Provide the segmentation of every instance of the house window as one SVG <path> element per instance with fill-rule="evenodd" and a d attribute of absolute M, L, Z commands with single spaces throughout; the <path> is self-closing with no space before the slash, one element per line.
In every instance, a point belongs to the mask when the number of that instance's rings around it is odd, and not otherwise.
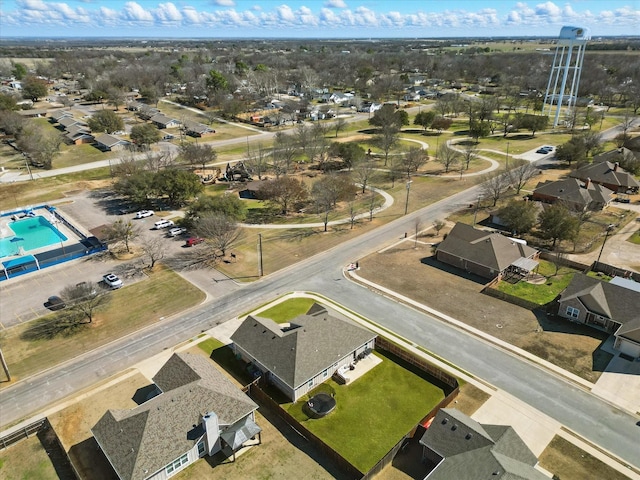
<path fill-rule="evenodd" d="M 182 467 L 188 463 L 188 454 L 184 454 L 170 464 L 165 467 L 165 470 L 167 474 L 172 474 L 176 472 L 182 468 Z"/>
<path fill-rule="evenodd" d="M 198 456 L 200 457 L 204 456 L 206 450 L 204 441 L 202 441 L 197 445 L 198 449 Z"/>
<path fill-rule="evenodd" d="M 309 388 L 313 387 L 314 383 L 314 379 L 312 379 L 308 382 L 308 386 Z"/>
<path fill-rule="evenodd" d="M 328 369 L 325 369 L 323 372 L 323 378 L 327 378 L 328 376 Z"/>
<path fill-rule="evenodd" d="M 568 306 L 566 312 L 568 316 L 574 318 L 578 318 L 580 313 L 580 310 L 570 306 Z"/>

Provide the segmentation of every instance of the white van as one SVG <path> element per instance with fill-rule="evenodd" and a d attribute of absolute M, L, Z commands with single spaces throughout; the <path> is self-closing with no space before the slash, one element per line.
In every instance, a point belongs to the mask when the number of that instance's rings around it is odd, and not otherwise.
<path fill-rule="evenodd" d="M 154 229 L 158 230 L 170 227 L 174 225 L 174 222 L 170 220 L 163 219 L 154 223 Z"/>

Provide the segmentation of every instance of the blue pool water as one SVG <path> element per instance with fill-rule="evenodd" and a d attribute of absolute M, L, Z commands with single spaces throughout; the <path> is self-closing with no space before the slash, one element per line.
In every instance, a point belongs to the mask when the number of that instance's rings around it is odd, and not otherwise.
<path fill-rule="evenodd" d="M 14 234 L 10 236 L 0 239 L 0 258 L 18 254 L 21 246 L 24 251 L 28 251 L 66 241 L 67 237 L 54 227 L 48 220 L 41 216 L 35 216 L 9 223 L 7 226 Z"/>

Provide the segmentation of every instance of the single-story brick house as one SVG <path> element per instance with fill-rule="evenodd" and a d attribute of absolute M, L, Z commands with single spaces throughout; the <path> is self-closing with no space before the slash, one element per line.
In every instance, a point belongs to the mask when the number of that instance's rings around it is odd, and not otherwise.
<path fill-rule="evenodd" d="M 534 270 L 538 264 L 536 260 L 539 254 L 537 250 L 528 246 L 524 242 L 500 234 L 477 229 L 469 225 L 458 222 L 436 249 L 436 260 L 488 279 L 493 279 L 510 269 L 522 272 L 528 272 Z"/>
<path fill-rule="evenodd" d="M 360 356 L 367 354 L 374 349 L 376 334 L 354 323 L 331 316 L 323 306 L 314 304 L 306 314 L 297 317 L 289 323 L 278 324 L 269 319 L 248 316 L 231 337 L 236 355 L 262 372 L 267 381 L 274 385 L 294 402 L 321 383 L 328 379 L 341 367 L 350 364 Z"/>
<path fill-rule="evenodd" d="M 203 136 L 215 133 L 215 130 L 203 124 L 197 122 L 185 121 L 184 124 L 185 133 L 190 136 L 195 137 L 203 137 Z"/>
<path fill-rule="evenodd" d="M 420 443 L 423 447 L 423 462 L 432 467 L 424 480 L 476 480 L 480 479 L 513 480 L 550 480 L 547 476 L 535 468 L 539 461 L 510 425 L 500 425 L 480 424 L 458 410 L 446 408 L 438 411 L 436 415 L 421 438 Z"/>
<path fill-rule="evenodd" d="M 164 480 L 174 475 L 203 456 L 211 456 L 222 450 L 230 454 L 234 452 L 250 439 L 260 434 L 261 429 L 255 423 L 254 411 L 259 407 L 238 388 L 204 356 L 184 353 L 173 354 L 153 378 L 156 388 L 156 395 L 132 410 L 108 410 L 92 429 L 94 437 L 120 480 Z"/>
<path fill-rule="evenodd" d="M 126 146 L 130 145 L 130 142 L 115 136 L 103 133 L 95 137 L 95 143 L 97 147 L 101 150 L 106 151 L 116 151 L 123 150 Z"/>
<path fill-rule="evenodd" d="M 588 179 L 594 183 L 602 185 L 617 193 L 638 192 L 640 189 L 640 183 L 629 173 L 623 170 L 619 165 L 619 161 L 625 155 L 635 155 L 630 150 L 622 149 L 616 149 L 599 155 L 594 158 L 592 163 L 579 168 L 571 172 L 569 176 L 585 181 Z"/>
<path fill-rule="evenodd" d="M 640 292 L 635 290 L 607 282 L 581 274 L 576 274 L 565 290 L 560 294 L 558 315 L 569 320 L 591 326 L 605 331 L 614 333 L 615 339 L 614 347 L 621 352 L 632 357 L 640 357 Z"/>
<path fill-rule="evenodd" d="M 569 178 L 556 181 L 541 183 L 537 186 L 532 195 L 532 200 L 550 203 L 562 202 L 577 211 L 585 211 L 583 210 L 597 211 L 601 210 L 609 205 L 613 199 L 613 191 L 602 185 L 594 183 L 588 178 L 584 182 L 576 178 Z"/>
<path fill-rule="evenodd" d="M 65 138 L 68 143 L 79 145 L 77 144 L 94 143 L 94 137 L 88 128 L 81 125 L 72 125 L 66 129 Z"/>
<path fill-rule="evenodd" d="M 173 128 L 179 127 L 181 125 L 180 121 L 167 116 L 161 113 L 157 113 L 148 119 L 152 122 L 160 129 Z"/>

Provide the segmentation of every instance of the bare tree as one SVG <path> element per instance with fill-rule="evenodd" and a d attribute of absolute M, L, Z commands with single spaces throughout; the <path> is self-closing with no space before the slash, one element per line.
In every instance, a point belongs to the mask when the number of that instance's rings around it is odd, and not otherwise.
<path fill-rule="evenodd" d="M 208 243 L 220 251 L 223 258 L 226 254 L 226 252 L 240 236 L 240 231 L 236 220 L 222 213 L 214 212 L 203 216 L 197 221 L 195 230 L 198 234 L 206 239 Z"/>
<path fill-rule="evenodd" d="M 446 222 L 442 220 L 435 220 L 432 225 L 436 231 L 436 236 L 439 236 L 439 232 L 446 226 Z"/>
<path fill-rule="evenodd" d="M 362 187 L 362 193 L 364 194 L 367 187 L 373 176 L 375 172 L 375 168 L 371 157 L 367 155 L 360 160 L 356 162 L 353 168 L 353 174 L 354 178 Z"/>
<path fill-rule="evenodd" d="M 458 164 L 461 160 L 461 154 L 457 151 L 451 148 L 445 143 L 440 145 L 438 149 L 438 161 L 443 165 L 445 169 L 445 173 L 448 173 L 450 169 Z"/>
<path fill-rule="evenodd" d="M 422 229 L 423 224 L 421 218 L 417 217 L 414 221 L 414 248 L 417 248 L 418 238 L 418 236 Z"/>
<path fill-rule="evenodd" d="M 427 151 L 421 148 L 417 147 L 412 147 L 402 156 L 400 161 L 404 172 L 406 174 L 407 180 L 411 180 L 411 175 L 415 173 L 427 162 L 428 158 Z"/>
<path fill-rule="evenodd" d="M 338 117 L 332 125 L 332 128 L 335 132 L 335 137 L 337 138 L 340 131 L 344 130 L 346 128 L 347 124 L 346 120 L 344 118 Z"/>
<path fill-rule="evenodd" d="M 246 154 L 245 163 L 250 173 L 257 176 L 258 180 L 262 180 L 262 176 L 267 172 L 269 166 L 267 162 L 267 158 L 270 153 L 262 147 L 262 144 L 258 144 L 255 149 L 249 150 L 248 148 Z"/>
<path fill-rule="evenodd" d="M 538 170 L 533 163 L 523 160 L 516 159 L 512 163 L 516 166 L 507 172 L 509 182 L 516 190 L 516 194 L 519 194 L 521 190 L 527 182 L 537 174 Z"/>
<path fill-rule="evenodd" d="M 493 206 L 495 206 L 505 190 L 507 188 L 508 184 L 507 178 L 502 174 L 492 176 L 490 175 L 484 175 L 482 179 L 483 180 L 482 187 L 483 196 L 489 198 L 493 199 Z"/>
<path fill-rule="evenodd" d="M 350 229 L 353 229 L 355 225 L 358 214 L 358 211 L 356 207 L 356 203 L 354 201 L 350 201 L 352 202 L 349 202 L 348 210 L 350 223 Z"/>
<path fill-rule="evenodd" d="M 139 236 L 140 231 L 140 227 L 138 224 L 134 224 L 131 220 L 126 221 L 118 218 L 111 226 L 109 226 L 106 231 L 107 239 L 112 241 L 124 243 L 127 253 L 130 253 L 130 242 Z"/>
<path fill-rule="evenodd" d="M 371 192 L 368 200 L 369 220 L 371 222 L 373 218 L 373 214 L 376 209 L 377 208 L 381 206 L 381 202 L 375 191 L 371 190 Z"/>
<path fill-rule="evenodd" d="M 217 158 L 217 153 L 210 145 L 202 144 L 191 144 L 187 143 L 182 146 L 180 150 L 181 155 L 184 161 L 193 167 L 197 165 L 201 165 L 203 170 L 205 169 L 206 165 L 214 162 Z"/>
<path fill-rule="evenodd" d="M 160 237 L 152 237 L 154 238 L 145 239 L 141 246 L 142 250 L 149 261 L 149 268 L 152 270 L 157 262 L 158 262 L 165 258 L 167 251 L 167 244 L 165 240 Z"/>
<path fill-rule="evenodd" d="M 476 144 L 471 143 L 466 145 L 462 153 L 462 158 L 464 162 L 466 171 L 469 169 L 469 165 L 472 160 L 477 157 L 478 153 L 478 148 Z"/>
<path fill-rule="evenodd" d="M 111 297 L 107 291 L 101 290 L 97 284 L 92 282 L 83 282 L 76 285 L 68 285 L 61 291 L 60 296 L 69 310 L 76 312 L 82 316 L 88 323 L 92 323 L 93 317 L 98 308 L 105 305 L 110 301 Z"/>

